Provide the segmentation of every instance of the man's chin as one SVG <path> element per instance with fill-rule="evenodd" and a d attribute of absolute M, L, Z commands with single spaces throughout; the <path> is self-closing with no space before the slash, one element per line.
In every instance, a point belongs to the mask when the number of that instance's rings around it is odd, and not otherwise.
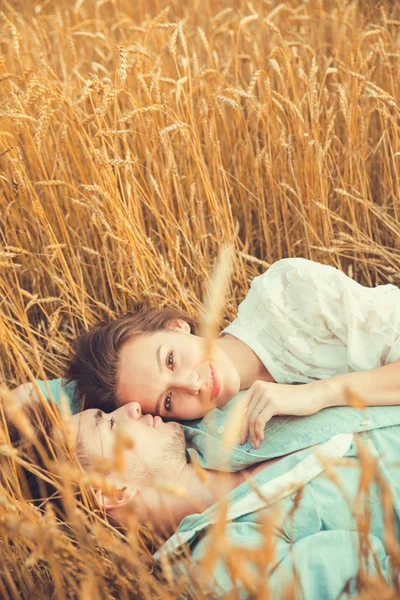
<path fill-rule="evenodd" d="M 174 447 L 175 445 L 175 455 L 179 454 L 179 452 L 184 452 L 186 448 L 186 441 L 184 433 L 184 429 L 182 425 L 177 422 L 172 421 L 168 423 L 171 425 L 171 431 Z"/>
<path fill-rule="evenodd" d="M 181 423 L 180 423 L 172 421 L 169 423 L 175 428 L 174 433 L 175 435 L 179 435 L 184 441 L 185 438 L 184 433 L 184 429 Z"/>
<path fill-rule="evenodd" d="M 171 420 L 172 421 L 164 421 L 164 427 L 167 426 L 168 426 L 168 428 L 172 430 L 174 429 L 178 431 L 182 431 L 183 436 L 184 434 L 183 426 L 179 422 Z"/>

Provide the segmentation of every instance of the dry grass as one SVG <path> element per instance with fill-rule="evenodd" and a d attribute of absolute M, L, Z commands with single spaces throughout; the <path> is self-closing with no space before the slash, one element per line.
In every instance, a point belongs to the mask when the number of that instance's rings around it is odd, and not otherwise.
<path fill-rule="evenodd" d="M 366 285 L 400 281 L 399 185 L 400 9 L 397 2 L 266 0 L 194 0 L 189 3 L 159 0 L 58 0 L 3 0 L 0 18 L 0 335 L 1 353 L 0 376 L 9 387 L 35 377 L 52 378 L 62 374 L 71 340 L 99 319 L 130 310 L 140 298 L 156 306 L 172 303 L 198 315 L 216 255 L 228 243 L 235 247 L 234 269 L 224 315 L 229 323 L 252 278 L 282 256 L 303 256 L 338 266 Z M 138 580 L 137 539 L 120 539 L 92 515 L 90 528 L 76 510 L 74 532 L 61 530 L 50 513 L 41 517 L 18 497 L 15 487 L 0 492 L 1 563 L 0 594 L 1 598 L 91 598 L 174 597 L 176 589 L 158 585 L 142 566 Z M 375 587 L 363 597 L 379 597 Z"/>

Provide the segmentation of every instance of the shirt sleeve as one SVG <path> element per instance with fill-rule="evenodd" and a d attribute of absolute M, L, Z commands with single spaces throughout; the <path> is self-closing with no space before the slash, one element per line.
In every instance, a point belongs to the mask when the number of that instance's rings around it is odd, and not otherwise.
<path fill-rule="evenodd" d="M 307 600 L 335 600 L 342 596 L 343 590 L 347 589 L 350 597 L 358 597 L 357 575 L 360 564 L 359 550 L 360 544 L 360 534 L 353 531 L 336 530 L 332 531 L 322 531 L 299 540 L 292 546 L 269 579 L 269 588 L 271 596 L 277 600 L 287 597 L 285 592 L 288 592 L 296 580 L 296 598 Z M 387 584 L 390 580 L 390 567 L 389 560 L 381 540 L 373 535 L 368 535 L 365 544 L 370 550 L 367 557 L 363 557 L 364 573 L 378 578 L 377 565 L 379 565 L 382 579 Z"/>
<path fill-rule="evenodd" d="M 292 596 L 291 592 L 295 592 L 293 597 L 304 600 L 337 600 L 347 586 L 351 597 L 357 597 L 357 575 L 359 567 L 359 556 L 360 534 L 354 531 L 338 530 L 321 531 L 303 538 L 293 544 L 282 538 L 278 538 L 275 543 L 273 556 L 261 563 L 252 563 L 255 549 L 260 556 L 265 549 L 260 532 L 249 527 L 244 528 L 236 525 L 231 547 L 237 547 L 241 557 L 240 562 L 243 572 L 248 575 L 247 580 L 255 583 L 254 596 L 260 592 L 260 587 L 269 591 L 269 596 L 275 600 L 282 600 Z M 240 568 L 234 574 L 222 558 L 213 563 L 211 575 L 207 573 L 206 591 L 211 593 L 213 598 L 224 598 L 233 593 L 242 600 L 246 600 L 253 595 L 243 583 Z M 389 582 L 391 574 L 390 563 L 381 540 L 377 536 L 367 535 L 366 546 L 370 550 L 363 563 L 365 573 L 377 577 L 377 564 L 384 581 Z M 195 578 L 202 574 L 198 564 L 204 564 L 211 538 L 207 535 L 192 552 L 195 567 L 192 573 Z"/>
<path fill-rule="evenodd" d="M 223 331 L 235 335 L 247 343 L 259 356 L 278 383 L 321 379 L 348 372 L 367 370 L 390 363 L 400 358 L 400 289 L 393 285 L 382 285 L 372 288 L 363 286 L 335 268 L 302 258 L 292 258 L 278 261 L 265 273 L 253 280 L 248 295 L 239 306 L 237 319 Z"/>

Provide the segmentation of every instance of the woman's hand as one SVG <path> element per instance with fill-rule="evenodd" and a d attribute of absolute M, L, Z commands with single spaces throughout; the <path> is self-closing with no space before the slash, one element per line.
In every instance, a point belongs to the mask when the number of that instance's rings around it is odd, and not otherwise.
<path fill-rule="evenodd" d="M 288 415 L 305 416 L 313 414 L 325 407 L 324 396 L 324 383 L 329 380 L 322 380 L 303 385 L 281 384 L 259 381 L 255 381 L 240 400 L 247 407 L 244 414 L 242 427 L 239 437 L 239 443 L 244 443 L 249 436 L 255 449 L 259 447 L 260 441 L 264 439 L 264 428 L 266 424 L 274 415 Z"/>

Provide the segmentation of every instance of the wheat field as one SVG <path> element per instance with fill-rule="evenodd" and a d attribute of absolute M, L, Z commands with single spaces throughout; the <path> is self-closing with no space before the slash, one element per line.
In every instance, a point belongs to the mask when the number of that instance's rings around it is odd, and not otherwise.
<path fill-rule="evenodd" d="M 230 323 L 253 278 L 281 257 L 302 256 L 337 266 L 365 285 L 400 282 L 399 178 L 400 170 L 400 7 L 397 1 L 313 0 L 190 0 L 186 3 L 175 0 L 2 0 L 0 18 L 0 379 L 10 389 L 22 382 L 61 376 L 69 356 L 70 342 L 101 318 L 115 317 L 144 301 L 155 307 L 175 305 L 198 317 L 217 256 L 226 245 L 234 247 L 234 264 L 222 321 Z M 43 514 L 25 502 L 15 479 L 17 457 L 9 449 L 3 431 L 0 452 L 9 469 L 0 491 L 0 598 L 9 599 L 175 598 L 180 592 L 171 581 L 167 564 L 159 572 L 141 559 L 148 533 L 138 529 L 126 538 L 92 510 L 89 498 L 77 504 L 67 491 L 71 520 L 68 528 L 59 524 L 50 509 Z M 397 591 L 371 580 L 359 598 L 395 598 Z M 240 556 L 232 552 L 232 568 L 240 573 Z M 260 586 L 255 598 L 269 598 L 266 585 Z M 195 598 L 202 598 L 200 576 Z M 290 585 L 286 598 L 295 598 Z"/>

